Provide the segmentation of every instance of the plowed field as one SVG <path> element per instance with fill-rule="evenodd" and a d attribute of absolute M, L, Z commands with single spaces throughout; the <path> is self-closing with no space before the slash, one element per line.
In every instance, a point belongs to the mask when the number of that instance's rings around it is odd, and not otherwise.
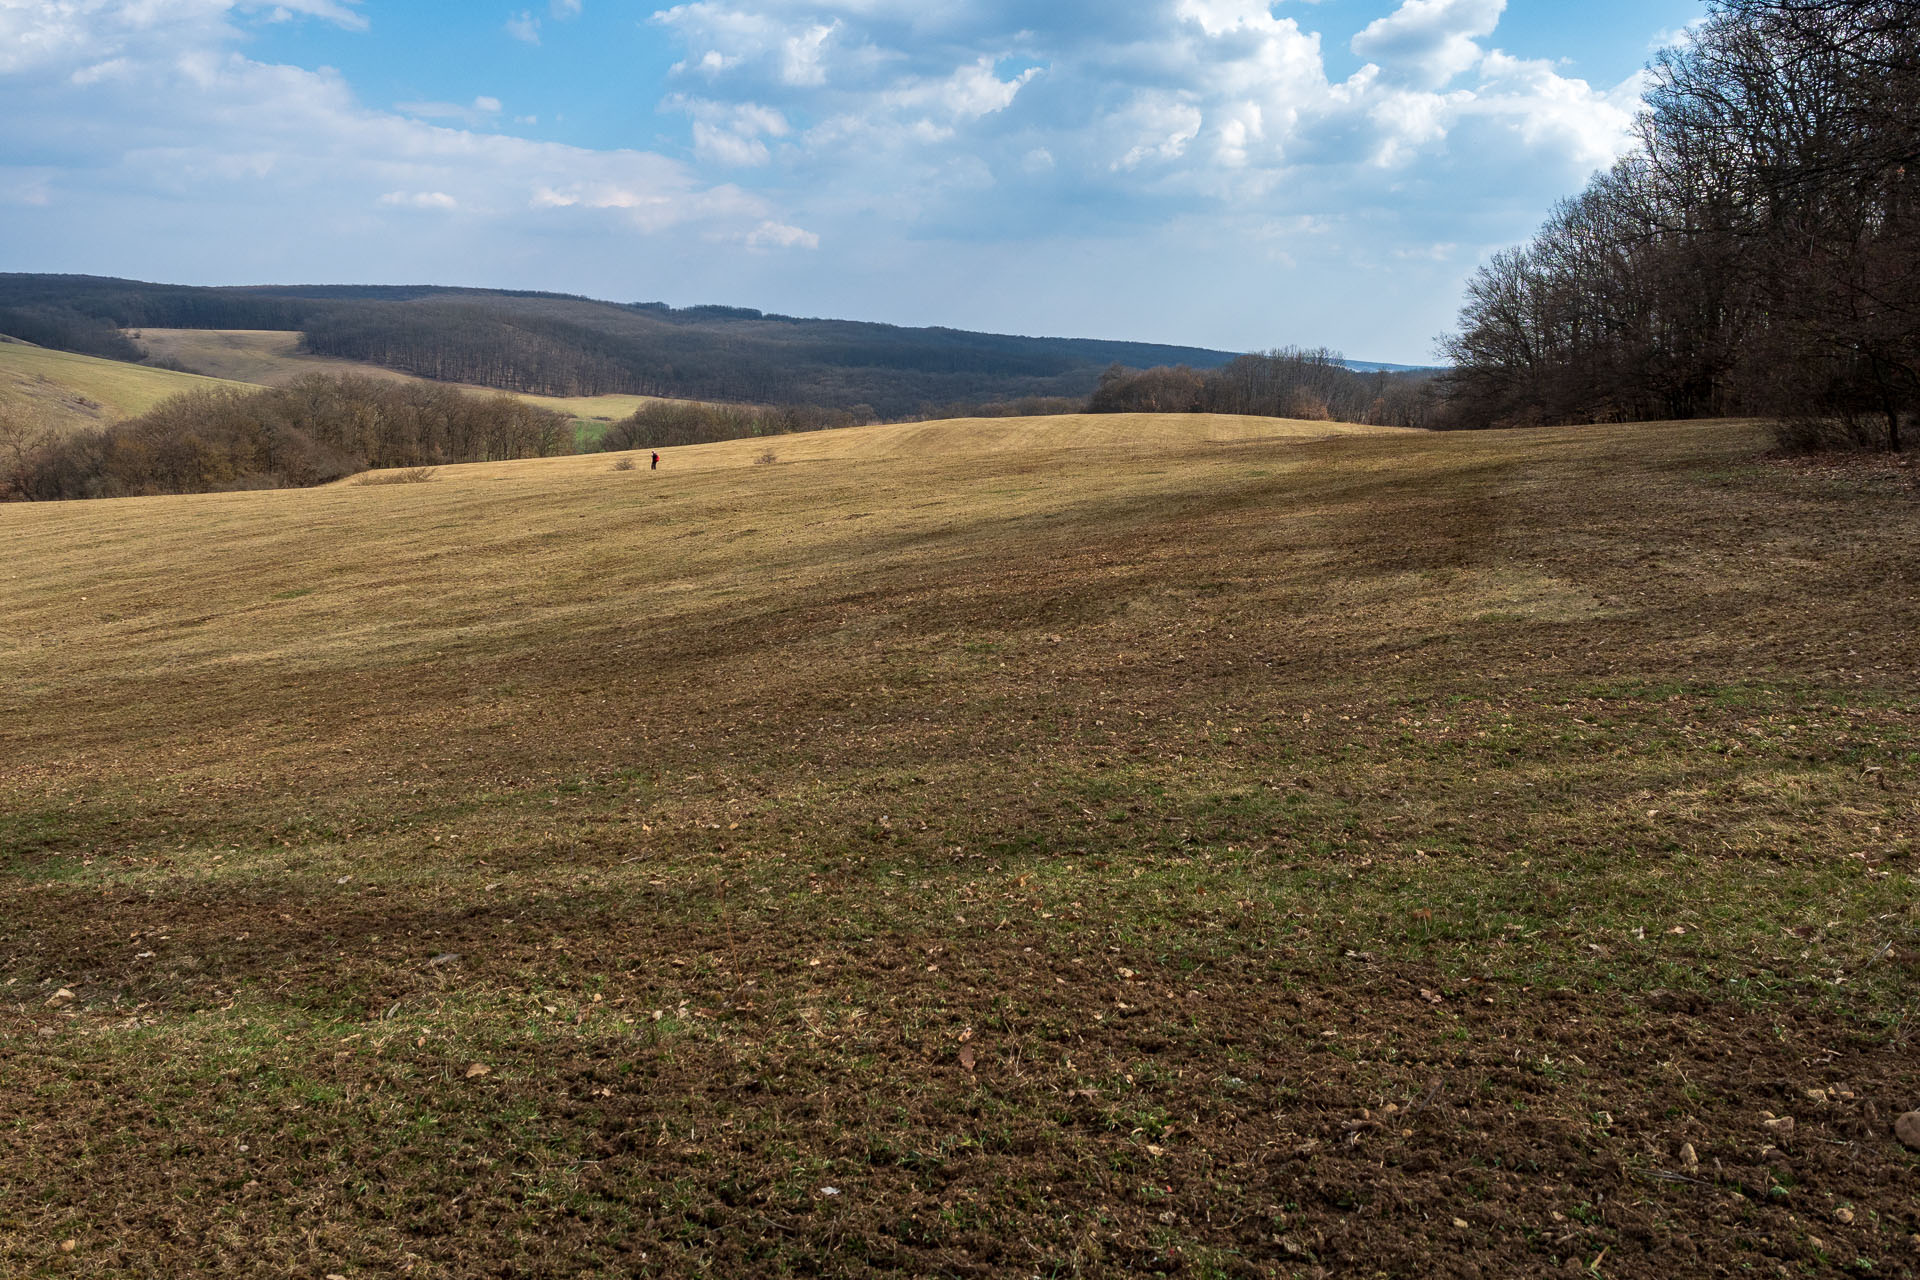
<path fill-rule="evenodd" d="M 1920 1106 L 1920 506 L 1909 467 L 1774 461 L 1758 427 L 1718 423 L 1445 436 L 1176 420 L 897 427 L 668 451 L 658 472 L 601 457 L 440 469 L 424 482 L 0 509 L 0 1274 L 31 1276 L 1119 1276 L 1920 1275 L 1920 1156 L 1894 1139 L 1895 1117 Z"/>

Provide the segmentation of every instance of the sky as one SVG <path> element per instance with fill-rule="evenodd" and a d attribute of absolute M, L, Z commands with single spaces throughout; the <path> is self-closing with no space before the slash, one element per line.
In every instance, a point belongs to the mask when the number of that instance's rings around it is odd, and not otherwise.
<path fill-rule="evenodd" d="M 1529 237 L 1553 205 L 1626 150 L 1647 59 L 1703 15 L 1700 0 L 1051 0 L 509 0 L 0 0 L 0 271 L 63 271 L 193 284 L 413 283 L 548 290 L 616 300 L 747 306 L 785 314 L 1255 350 L 1328 345 L 1355 359 L 1426 364 L 1457 313 L 1464 281 L 1489 252 Z"/>

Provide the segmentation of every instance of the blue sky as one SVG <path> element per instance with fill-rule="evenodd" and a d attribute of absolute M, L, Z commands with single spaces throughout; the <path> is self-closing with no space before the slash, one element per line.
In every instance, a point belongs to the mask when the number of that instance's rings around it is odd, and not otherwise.
<path fill-rule="evenodd" d="M 796 314 L 1253 349 L 1326 343 L 1360 359 L 1424 362 L 1457 309 L 1462 281 L 1489 251 L 1527 236 L 1552 205 L 1625 147 L 1644 61 L 1703 11 L 1694 0 L 1572 5 L 1534 0 L 1053 0 L 688 0 L 528 0 L 502 5 L 343 0 L 0 0 L 0 270 L 73 271 L 192 283 L 432 283 L 561 290 L 626 301 L 719 302 Z"/>

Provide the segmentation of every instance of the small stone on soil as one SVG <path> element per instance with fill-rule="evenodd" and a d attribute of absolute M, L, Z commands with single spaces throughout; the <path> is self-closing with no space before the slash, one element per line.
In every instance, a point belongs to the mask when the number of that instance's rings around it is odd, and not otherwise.
<path fill-rule="evenodd" d="M 1911 1149 L 1920 1150 L 1920 1111 L 1910 1111 L 1899 1117 L 1895 1124 L 1895 1133 L 1900 1142 Z"/>

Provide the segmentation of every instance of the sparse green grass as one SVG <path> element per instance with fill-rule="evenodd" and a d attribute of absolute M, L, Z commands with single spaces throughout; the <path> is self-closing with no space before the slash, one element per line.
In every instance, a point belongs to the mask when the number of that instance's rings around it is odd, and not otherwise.
<path fill-rule="evenodd" d="M 0 342 L 0 405 L 18 406 L 36 422 L 58 432 L 99 426 L 143 413 L 171 395 L 211 386 L 238 385 L 204 377 L 51 350 L 16 342 Z"/>
<path fill-rule="evenodd" d="M 11 573 L 0 581 L 0 1116 L 0 1270 L 13 1274 L 1039 1274 L 1544 1273 L 1570 1263 L 1611 1276 L 1817 1269 L 1840 1257 L 1914 1274 L 1914 1160 L 1886 1131 L 1920 1096 L 1912 1023 L 1920 964 L 1915 609 L 1916 504 L 1900 492 L 1852 492 L 1760 461 L 1761 433 L 1738 423 L 1441 437 L 1268 423 L 1136 419 L 896 427 L 783 438 L 779 466 L 754 466 L 764 441 L 668 451 L 661 471 L 615 472 L 604 457 L 442 468 L 431 485 L 0 508 Z M 1783 1142 L 1762 1112 L 1797 1119 Z"/>

